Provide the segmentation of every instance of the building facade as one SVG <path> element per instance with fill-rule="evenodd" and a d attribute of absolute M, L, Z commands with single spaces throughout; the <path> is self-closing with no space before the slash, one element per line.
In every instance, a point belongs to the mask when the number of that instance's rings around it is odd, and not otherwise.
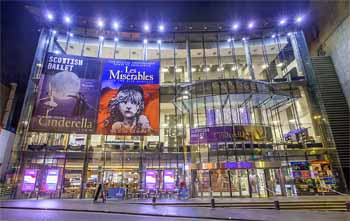
<path fill-rule="evenodd" d="M 345 185 L 336 150 L 327 123 L 327 118 L 319 108 L 316 85 L 303 33 L 293 26 L 283 29 L 270 28 L 236 32 L 220 24 L 187 25 L 169 26 L 165 32 L 152 31 L 145 32 L 135 26 L 119 31 L 106 30 L 84 26 L 72 28 L 61 25 L 49 25 L 42 28 L 28 86 L 7 178 L 8 183 L 18 184 L 15 197 L 89 198 L 93 196 L 97 183 L 102 182 L 108 188 L 127 187 L 131 196 L 139 196 L 149 192 L 175 194 L 183 182 L 189 190 L 191 197 L 257 197 L 331 194 L 333 190 L 345 190 Z M 152 107 L 143 107 L 143 115 L 148 116 L 155 114 L 158 127 L 151 134 L 113 135 L 88 131 L 77 133 L 76 130 L 60 132 L 60 122 L 48 117 L 63 95 L 75 87 L 65 85 L 74 82 L 74 78 L 62 78 L 57 85 L 49 84 L 46 94 L 49 101 L 41 105 L 43 83 L 51 60 L 56 58 L 100 62 L 159 62 L 159 98 Z M 95 71 L 98 75 L 96 87 L 90 87 L 100 108 L 104 104 L 99 94 L 103 78 L 101 71 L 88 66 L 84 68 L 86 76 Z M 52 129 L 39 129 L 32 125 L 37 112 L 44 104 L 48 106 L 44 111 Z M 145 92 L 144 96 L 151 96 L 152 92 Z M 69 73 L 65 66 L 62 71 Z M 101 115 L 100 109 L 95 114 Z"/>

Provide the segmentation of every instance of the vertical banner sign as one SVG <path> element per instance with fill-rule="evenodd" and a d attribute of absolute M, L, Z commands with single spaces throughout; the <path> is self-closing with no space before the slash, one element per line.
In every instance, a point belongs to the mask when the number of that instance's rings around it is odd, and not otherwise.
<path fill-rule="evenodd" d="M 146 189 L 149 190 L 155 190 L 156 188 L 156 171 L 154 170 L 146 170 Z"/>
<path fill-rule="evenodd" d="M 24 178 L 21 190 L 24 192 L 30 192 L 34 191 L 35 187 L 35 186 L 37 175 L 38 170 L 36 169 L 26 169 L 24 172 Z"/>
<path fill-rule="evenodd" d="M 164 170 L 164 190 L 171 191 L 175 190 L 175 175 L 174 170 L 170 169 L 166 169 L 168 170 Z"/>
<path fill-rule="evenodd" d="M 101 60 L 97 59 L 66 55 L 59 55 L 48 53 L 43 72 L 39 84 L 39 89 L 36 103 L 32 118 L 30 127 L 32 131 L 47 132 L 88 133 L 94 133 L 96 130 L 96 124 L 99 89 L 99 77 L 101 70 Z"/>
<path fill-rule="evenodd" d="M 120 60 L 106 60 L 103 66 L 98 118 L 97 133 L 101 134 L 120 135 L 159 135 L 159 69 L 160 65 L 159 61 L 142 61 Z"/>

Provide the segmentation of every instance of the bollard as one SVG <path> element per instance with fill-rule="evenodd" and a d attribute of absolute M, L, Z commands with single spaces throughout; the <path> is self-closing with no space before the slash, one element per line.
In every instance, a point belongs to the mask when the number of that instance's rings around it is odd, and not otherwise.
<path fill-rule="evenodd" d="M 215 199 L 213 197 L 211 200 L 211 207 L 214 208 L 215 208 Z"/>
<path fill-rule="evenodd" d="M 346 201 L 345 205 L 347 213 L 348 212 L 350 212 L 350 202 L 348 201 Z"/>
<path fill-rule="evenodd" d="M 156 201 L 156 197 L 154 195 L 152 198 L 152 204 L 155 205 Z"/>
<path fill-rule="evenodd" d="M 278 200 L 275 200 L 274 202 L 274 206 L 276 210 L 280 210 L 280 205 Z"/>

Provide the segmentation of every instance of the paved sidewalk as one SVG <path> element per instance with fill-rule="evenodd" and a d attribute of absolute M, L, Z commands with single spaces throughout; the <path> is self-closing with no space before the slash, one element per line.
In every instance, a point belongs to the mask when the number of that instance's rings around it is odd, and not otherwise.
<path fill-rule="evenodd" d="M 346 200 L 350 200 L 350 195 L 346 198 L 347 197 L 337 195 L 325 196 L 305 196 L 285 197 L 281 197 L 259 198 L 215 198 L 215 203 L 258 203 L 267 202 L 272 203 L 276 200 L 283 202 L 291 202 L 324 201 L 340 201 L 345 202 Z M 179 200 L 175 198 L 163 198 L 155 200 L 157 203 L 168 204 L 188 204 L 195 203 L 193 204 L 202 203 L 210 203 L 211 198 L 192 198 L 185 200 Z M 153 202 L 150 198 L 148 199 L 132 199 L 121 201 L 120 202 L 135 204 L 149 204 Z"/>
<path fill-rule="evenodd" d="M 182 218 L 205 219 L 228 220 L 261 221 L 309 221 L 313 220 L 322 221 L 350 221 L 350 213 L 344 212 L 295 211 L 289 211 L 244 209 L 207 208 L 189 207 L 158 206 L 130 204 L 118 202 L 96 203 L 95 204 L 88 200 L 52 200 L 18 200 L 0 201 L 0 208 L 7 209 L 19 208 L 33 210 L 51 210 L 66 211 L 95 212 L 117 214 L 143 215 L 145 216 Z"/>

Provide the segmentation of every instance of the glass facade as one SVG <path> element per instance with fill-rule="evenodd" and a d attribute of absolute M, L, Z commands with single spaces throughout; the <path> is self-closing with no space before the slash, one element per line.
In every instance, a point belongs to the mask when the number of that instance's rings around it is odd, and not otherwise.
<path fill-rule="evenodd" d="M 305 67 L 307 56 L 303 35 L 300 31 L 276 34 L 273 38 L 269 31 L 250 38 L 234 35 L 224 31 L 193 31 L 158 34 L 146 34 L 138 32 L 99 33 L 95 30 L 73 30 L 73 35 L 68 32 L 43 28 L 41 34 L 31 73 L 12 158 L 12 169 L 7 176 L 7 183 L 18 183 L 16 197 L 91 198 L 99 181 L 103 182 L 106 188 L 119 187 L 128 188 L 129 197 L 139 197 L 148 194 L 147 186 L 154 177 L 154 190 L 159 196 L 176 194 L 181 182 L 185 183 L 192 197 L 252 197 L 291 196 L 329 193 L 329 188 L 340 189 L 344 186 L 341 173 L 337 168 L 337 155 L 330 139 L 322 117 L 308 88 L 309 73 Z M 47 53 L 63 54 L 98 58 L 160 61 L 160 136 L 117 136 L 113 135 L 30 132 L 29 124 L 38 90 L 38 83 L 42 73 L 42 67 Z M 52 171 L 57 172 L 56 186 L 50 189 L 48 178 Z M 35 168 L 37 172 L 32 181 L 25 180 L 26 174 Z M 31 191 L 23 191 L 23 185 L 27 182 L 34 182 Z M 165 171 L 172 171 L 175 188 L 168 188 L 172 178 Z M 99 34 L 104 34 L 104 38 L 99 38 Z"/>

